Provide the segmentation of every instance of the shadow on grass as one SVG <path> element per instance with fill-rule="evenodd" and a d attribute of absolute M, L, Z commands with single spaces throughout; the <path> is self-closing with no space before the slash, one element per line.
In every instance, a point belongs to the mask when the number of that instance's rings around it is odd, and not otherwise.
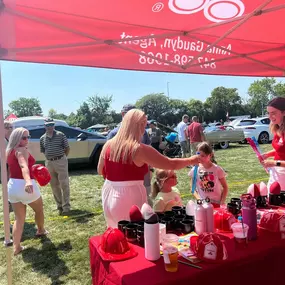
<path fill-rule="evenodd" d="M 73 209 L 75 210 L 71 210 L 66 216 L 70 217 L 68 218 L 82 224 L 86 223 L 91 219 L 89 218 L 93 218 L 93 217 L 101 214 L 101 212 L 97 211 L 96 212 L 92 212 L 85 210 Z"/>
<path fill-rule="evenodd" d="M 87 168 L 83 168 L 79 169 L 80 168 L 74 169 L 70 169 L 69 172 L 69 176 L 73 176 L 90 175 L 96 175 L 97 177 L 98 173 L 97 175 L 97 170 L 95 168 L 91 168 L 85 167 Z"/>
<path fill-rule="evenodd" d="M 28 248 L 23 251 L 22 254 L 24 262 L 32 264 L 33 271 L 38 272 L 47 276 L 51 279 L 51 284 L 53 285 L 64 284 L 64 282 L 60 280 L 61 277 L 67 275 L 70 271 L 63 260 L 58 256 L 58 251 L 63 251 L 68 252 L 72 250 L 72 247 L 69 239 L 61 243 L 56 247 L 53 242 L 47 237 L 41 238 L 42 245 L 41 249 L 32 248 Z"/>

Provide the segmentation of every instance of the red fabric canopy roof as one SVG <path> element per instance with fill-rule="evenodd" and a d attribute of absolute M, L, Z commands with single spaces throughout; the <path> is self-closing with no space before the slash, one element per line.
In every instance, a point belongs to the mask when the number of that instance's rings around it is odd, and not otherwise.
<path fill-rule="evenodd" d="M 124 69 L 190 73 L 259 76 L 284 76 L 285 64 L 285 4 L 283 0 L 125 0 L 3 0 L 0 10 L 0 59 L 7 60 L 88 66 Z"/>

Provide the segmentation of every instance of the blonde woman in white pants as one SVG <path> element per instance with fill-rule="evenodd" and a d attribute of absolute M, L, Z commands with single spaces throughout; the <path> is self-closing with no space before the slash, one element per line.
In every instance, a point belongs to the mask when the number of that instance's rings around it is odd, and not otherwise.
<path fill-rule="evenodd" d="M 148 170 L 147 165 L 151 165 L 156 168 L 160 168 L 170 170 L 175 170 L 183 168 L 189 165 L 194 165 L 199 163 L 199 156 L 195 156 L 188 158 L 177 158 L 171 159 L 164 156 L 150 146 L 140 143 L 147 123 L 147 117 L 143 111 L 136 109 L 131 109 L 124 117 L 120 128 L 116 136 L 107 142 L 104 146 L 99 160 L 98 169 L 98 173 L 104 176 L 105 180 L 102 190 L 102 198 L 103 208 L 107 226 L 117 227 L 118 221 L 125 219 L 129 220 L 129 212 L 132 205 L 136 205 L 140 208 L 147 200 L 146 191 L 143 184 L 144 176 Z"/>

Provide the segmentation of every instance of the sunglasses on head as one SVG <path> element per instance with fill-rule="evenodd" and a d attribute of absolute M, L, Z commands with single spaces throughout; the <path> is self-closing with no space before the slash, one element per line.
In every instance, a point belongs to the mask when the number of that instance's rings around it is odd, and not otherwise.
<path fill-rule="evenodd" d="M 29 136 L 22 136 L 22 140 L 27 140 L 31 138 L 30 134 Z"/>
<path fill-rule="evenodd" d="M 44 126 L 49 127 L 53 127 L 55 125 L 51 123 L 52 124 L 47 124 Z"/>

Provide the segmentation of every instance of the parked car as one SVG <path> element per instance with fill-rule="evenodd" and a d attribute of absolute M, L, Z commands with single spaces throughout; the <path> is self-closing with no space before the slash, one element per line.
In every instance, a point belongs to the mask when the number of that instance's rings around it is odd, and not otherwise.
<path fill-rule="evenodd" d="M 229 147 L 229 143 L 238 142 L 243 141 L 245 138 L 243 131 L 238 129 L 234 129 L 233 127 L 227 126 L 223 129 L 222 130 L 219 126 L 215 127 L 211 126 L 213 127 L 206 127 L 204 131 L 205 136 L 207 141 L 214 145 L 219 145 L 222 149 L 226 149 Z"/>
<path fill-rule="evenodd" d="M 77 129 L 69 126 L 65 121 L 55 120 L 55 129 L 64 133 L 68 140 L 70 147 L 70 152 L 68 158 L 69 164 L 70 166 L 79 165 L 91 165 L 97 167 L 98 162 L 101 151 L 103 146 L 106 141 L 106 137 L 98 134 L 82 130 Z M 19 118 L 20 122 L 17 120 L 13 123 L 14 127 L 24 127 L 28 129 L 31 137 L 29 143 L 28 148 L 31 153 L 35 158 L 38 163 L 43 163 L 45 159 L 44 155 L 40 151 L 40 137 L 45 133 L 44 122 L 44 118 L 39 117 L 37 118 L 32 118 L 20 119 Z"/>
<path fill-rule="evenodd" d="M 260 118 L 244 119 L 234 126 L 235 129 L 238 129 L 243 130 L 245 138 L 250 138 L 255 137 L 258 141 L 259 143 L 264 144 L 269 143 L 273 138 L 273 136 L 269 129 L 270 119 L 267 117 L 262 117 Z"/>

